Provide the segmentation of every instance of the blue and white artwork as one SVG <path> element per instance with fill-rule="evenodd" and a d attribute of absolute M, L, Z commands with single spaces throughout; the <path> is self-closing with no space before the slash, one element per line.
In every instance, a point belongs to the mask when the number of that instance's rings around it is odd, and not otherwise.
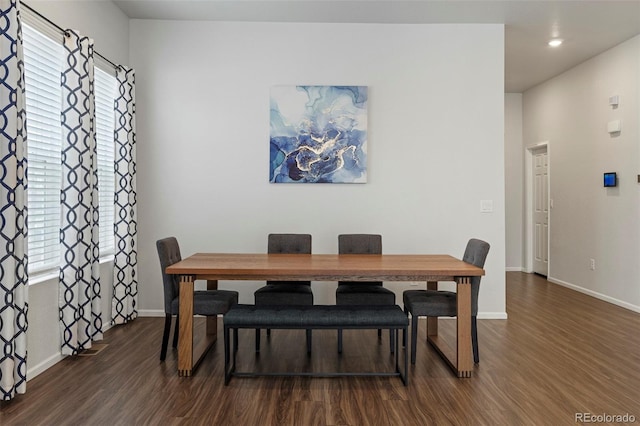
<path fill-rule="evenodd" d="M 271 88 L 270 111 L 270 182 L 279 183 L 365 183 L 367 178 L 366 162 L 367 156 L 367 86 L 276 86 Z"/>

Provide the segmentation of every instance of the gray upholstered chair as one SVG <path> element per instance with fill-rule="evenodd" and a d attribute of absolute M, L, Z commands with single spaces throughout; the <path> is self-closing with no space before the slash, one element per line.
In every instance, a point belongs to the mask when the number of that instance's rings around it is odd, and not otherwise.
<path fill-rule="evenodd" d="M 254 292 L 255 305 L 313 305 L 313 295 L 310 281 L 267 281 L 265 285 Z M 287 254 L 311 254 L 312 244 L 312 239 L 310 234 L 268 234 L 268 254 L 275 254 L 280 253 Z M 255 342 L 255 347 L 257 353 L 260 349 L 260 329 L 256 329 Z M 311 330 L 307 330 L 307 352 L 311 353 Z M 270 329 L 267 329 L 267 335 L 270 336 Z"/>
<path fill-rule="evenodd" d="M 181 260 L 181 255 L 179 245 L 175 237 L 169 237 L 157 241 L 156 245 L 160 263 L 163 281 L 164 295 L 165 321 L 160 360 L 165 361 L 172 319 L 172 315 L 176 316 L 174 331 L 173 348 L 177 347 L 179 328 L 179 276 L 166 274 L 165 269 Z M 212 316 L 226 313 L 230 307 L 238 303 L 238 292 L 223 290 L 194 291 L 194 315 Z"/>
<path fill-rule="evenodd" d="M 384 288 L 382 282 L 346 282 L 340 281 L 336 290 L 336 305 L 395 305 L 395 295 L 391 290 Z M 378 255 L 382 254 L 382 239 L 381 235 L 375 234 L 344 234 L 338 236 L 338 248 L 339 254 L 363 254 Z M 395 344 L 394 331 L 390 329 L 390 347 L 391 353 L 393 353 Z M 338 352 L 342 353 L 342 330 L 338 330 Z M 381 330 L 378 330 L 378 336 L 381 337 Z"/>
<path fill-rule="evenodd" d="M 415 365 L 418 317 L 422 316 L 431 317 L 437 317 L 444 316 L 453 317 L 457 315 L 457 297 L 455 292 L 431 290 L 408 290 L 403 292 L 403 300 L 405 313 L 411 313 L 411 363 Z M 475 239 L 470 239 L 468 243 L 462 260 L 475 266 L 483 268 L 490 246 L 486 241 Z M 471 283 L 472 319 L 471 327 L 472 343 L 474 362 L 479 364 L 479 356 L 477 334 L 477 323 L 478 299 L 481 277 L 472 277 Z"/>

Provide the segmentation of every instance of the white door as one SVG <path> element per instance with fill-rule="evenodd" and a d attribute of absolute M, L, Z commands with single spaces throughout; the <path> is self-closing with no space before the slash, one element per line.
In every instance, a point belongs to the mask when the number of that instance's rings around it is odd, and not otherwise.
<path fill-rule="evenodd" d="M 548 274 L 548 240 L 549 228 L 548 224 L 549 214 L 549 198 L 548 189 L 549 185 L 548 178 L 547 148 L 543 147 L 532 152 L 533 160 L 533 255 L 533 271 L 546 277 Z"/>

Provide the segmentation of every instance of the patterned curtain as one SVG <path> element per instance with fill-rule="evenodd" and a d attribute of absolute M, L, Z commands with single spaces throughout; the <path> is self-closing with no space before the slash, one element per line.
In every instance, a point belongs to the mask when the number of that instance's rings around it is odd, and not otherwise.
<path fill-rule="evenodd" d="M 135 118 L 135 72 L 131 69 L 120 66 L 116 70 L 116 76 L 118 84 L 118 94 L 115 103 L 115 178 L 116 182 L 114 227 L 115 235 L 115 246 L 112 307 L 112 324 L 123 324 L 133 320 L 138 316 L 137 309 L 137 244 L 136 166 Z"/>
<path fill-rule="evenodd" d="M 59 303 L 62 338 L 61 347 L 63 355 L 73 355 L 91 347 L 93 340 L 102 340 L 101 298 L 100 293 L 98 233 L 99 235 L 97 157 L 95 131 L 94 58 L 93 41 L 68 29 L 64 38 L 64 55 L 62 79 L 62 173 L 61 206 L 61 253 Z"/>
<path fill-rule="evenodd" d="M 24 72 L 22 50 L 22 38 L 18 0 L 0 0 L 0 198 L 0 380 L 0 396 L 2 400 L 10 400 L 17 394 L 22 394 L 26 392 L 27 356 L 27 302 L 28 286 L 26 246 L 27 239 L 26 214 L 27 161 L 25 157 L 26 151 L 26 122 Z"/>

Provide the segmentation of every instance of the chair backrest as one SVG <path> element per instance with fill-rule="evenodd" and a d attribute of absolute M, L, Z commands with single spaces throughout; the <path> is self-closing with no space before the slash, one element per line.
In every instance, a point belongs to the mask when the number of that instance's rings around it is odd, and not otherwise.
<path fill-rule="evenodd" d="M 382 239 L 381 235 L 375 234 L 343 234 L 338 236 L 338 248 L 339 254 L 382 254 Z"/>
<path fill-rule="evenodd" d="M 378 234 L 343 234 L 338 236 L 338 250 L 339 254 L 382 254 L 382 236 Z M 374 285 L 381 285 L 384 283 L 375 281 L 377 282 L 368 282 L 365 284 Z M 338 285 L 347 284 L 348 282 L 341 281 Z"/>
<path fill-rule="evenodd" d="M 477 239 L 470 239 L 467 244 L 462 260 L 475 266 L 483 268 L 490 248 L 490 246 L 487 242 Z M 477 276 L 472 278 L 471 284 L 472 286 L 472 316 L 476 316 L 478 311 L 478 299 L 481 277 Z"/>
<path fill-rule="evenodd" d="M 285 254 L 311 254 L 312 250 L 312 238 L 310 234 L 268 234 L 268 254 L 275 254 L 280 253 Z M 295 284 L 311 285 L 311 281 L 294 281 Z M 277 283 L 272 281 L 267 281 L 267 284 L 272 284 Z"/>
<path fill-rule="evenodd" d="M 158 254 L 161 268 L 163 283 L 164 297 L 165 313 L 171 313 L 171 301 L 179 295 L 179 288 L 178 275 L 170 275 L 165 272 L 166 268 L 182 260 L 179 246 L 176 237 L 169 237 L 157 241 L 156 244 Z"/>

